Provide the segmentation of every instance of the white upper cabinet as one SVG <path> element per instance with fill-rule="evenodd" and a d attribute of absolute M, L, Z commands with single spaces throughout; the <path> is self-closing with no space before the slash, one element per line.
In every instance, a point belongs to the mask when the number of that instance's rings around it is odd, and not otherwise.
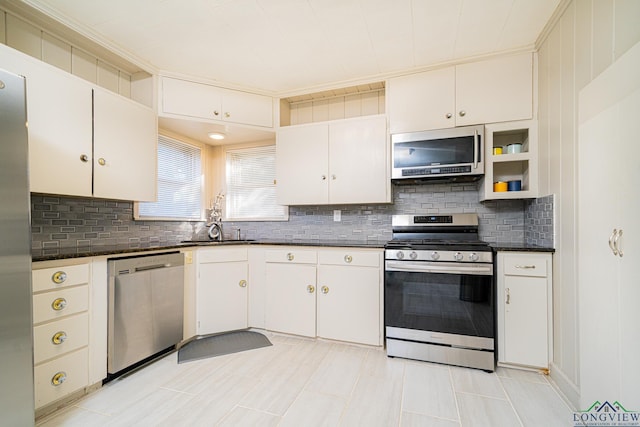
<path fill-rule="evenodd" d="M 390 193 L 388 155 L 388 140 L 386 128 L 386 118 L 383 114 L 335 121 L 284 127 L 278 129 L 276 142 L 277 154 L 276 158 L 277 198 L 279 204 L 290 205 L 325 204 L 382 203 L 389 203 Z"/>
<path fill-rule="evenodd" d="M 155 200 L 156 195 L 157 121 L 153 110 L 88 83 L 63 71 L 5 46 L 0 44 L 1 66 L 9 71 L 25 76 L 27 84 L 27 111 L 29 127 L 30 192 L 88 197 L 98 197 L 129 200 Z"/>
<path fill-rule="evenodd" d="M 273 127 L 273 101 L 271 97 L 240 91 L 232 90 L 195 82 L 162 76 L 160 82 L 160 88 L 161 92 L 159 113 L 164 116 L 197 119 L 211 121 L 218 121 L 271 128 Z"/>
<path fill-rule="evenodd" d="M 533 117 L 533 53 L 524 53 L 454 66 L 390 79 L 387 87 L 388 111 L 390 119 L 390 130 L 391 134 L 469 125 L 528 119 Z"/>
<path fill-rule="evenodd" d="M 156 200 L 157 170 L 157 119 L 153 110 L 105 90 L 97 88 L 94 91 L 94 197 L 147 201 Z"/>

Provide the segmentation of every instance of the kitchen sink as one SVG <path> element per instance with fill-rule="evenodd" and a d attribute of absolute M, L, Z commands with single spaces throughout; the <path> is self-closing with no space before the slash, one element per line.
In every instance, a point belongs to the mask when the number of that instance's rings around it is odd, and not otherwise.
<path fill-rule="evenodd" d="M 182 241 L 181 243 L 186 245 L 205 246 L 229 245 L 234 244 L 238 244 L 254 242 L 256 241 L 252 239 L 244 239 L 234 240 L 232 239 L 219 241 L 215 240 L 211 240 L 207 239 L 208 240 L 194 240 Z"/>

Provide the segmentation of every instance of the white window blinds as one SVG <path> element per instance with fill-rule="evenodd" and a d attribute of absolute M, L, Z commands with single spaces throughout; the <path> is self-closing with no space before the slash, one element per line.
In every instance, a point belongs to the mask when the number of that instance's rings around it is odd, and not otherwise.
<path fill-rule="evenodd" d="M 276 204 L 275 171 L 275 145 L 269 146 L 230 150 L 226 151 L 226 188 L 227 186 L 225 220 L 288 220 L 288 207 Z"/>
<path fill-rule="evenodd" d="M 158 137 L 158 202 L 139 202 L 138 207 L 138 219 L 193 220 L 197 221 L 202 220 L 202 197 L 203 189 L 201 167 L 201 150 L 197 147 L 163 136 Z"/>

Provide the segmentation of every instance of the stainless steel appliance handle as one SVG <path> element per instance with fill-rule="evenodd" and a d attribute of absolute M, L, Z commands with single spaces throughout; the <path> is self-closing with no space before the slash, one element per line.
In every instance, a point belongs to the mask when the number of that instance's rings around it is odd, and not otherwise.
<path fill-rule="evenodd" d="M 613 243 L 619 257 L 623 257 L 623 253 L 620 242 L 620 238 L 621 238 L 623 234 L 623 230 L 621 228 L 614 239 Z"/>
<path fill-rule="evenodd" d="M 478 132 L 476 129 L 474 132 L 474 169 L 477 169 L 478 165 L 478 153 L 479 149 L 478 144 Z"/>
<path fill-rule="evenodd" d="M 487 265 L 480 265 L 474 264 L 470 265 L 458 264 L 446 264 L 442 263 L 438 264 L 425 262 L 390 261 L 386 261 L 385 271 L 413 272 L 420 273 L 427 273 L 431 272 L 438 273 L 486 275 L 493 275 L 493 268 L 491 264 Z"/>

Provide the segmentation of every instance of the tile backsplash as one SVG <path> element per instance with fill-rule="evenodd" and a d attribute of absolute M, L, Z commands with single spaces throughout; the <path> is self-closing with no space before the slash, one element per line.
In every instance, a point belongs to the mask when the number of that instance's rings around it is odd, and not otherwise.
<path fill-rule="evenodd" d="M 223 227 L 225 238 L 235 238 L 237 229 L 241 229 L 241 238 L 290 241 L 301 240 L 336 240 L 383 243 L 391 239 L 391 215 L 396 214 L 423 214 L 478 213 L 480 225 L 480 236 L 484 241 L 522 243 L 553 244 L 553 196 L 534 201 L 510 200 L 479 201 L 478 183 L 433 184 L 392 186 L 393 205 L 290 206 L 289 221 L 249 222 L 224 222 Z M 137 221 L 133 219 L 133 202 L 78 198 L 33 194 L 31 198 L 32 218 L 32 244 L 34 249 L 113 245 L 158 245 L 196 238 L 206 238 L 206 226 L 204 222 L 154 221 Z M 334 222 L 334 210 L 341 210 L 341 222 Z"/>

